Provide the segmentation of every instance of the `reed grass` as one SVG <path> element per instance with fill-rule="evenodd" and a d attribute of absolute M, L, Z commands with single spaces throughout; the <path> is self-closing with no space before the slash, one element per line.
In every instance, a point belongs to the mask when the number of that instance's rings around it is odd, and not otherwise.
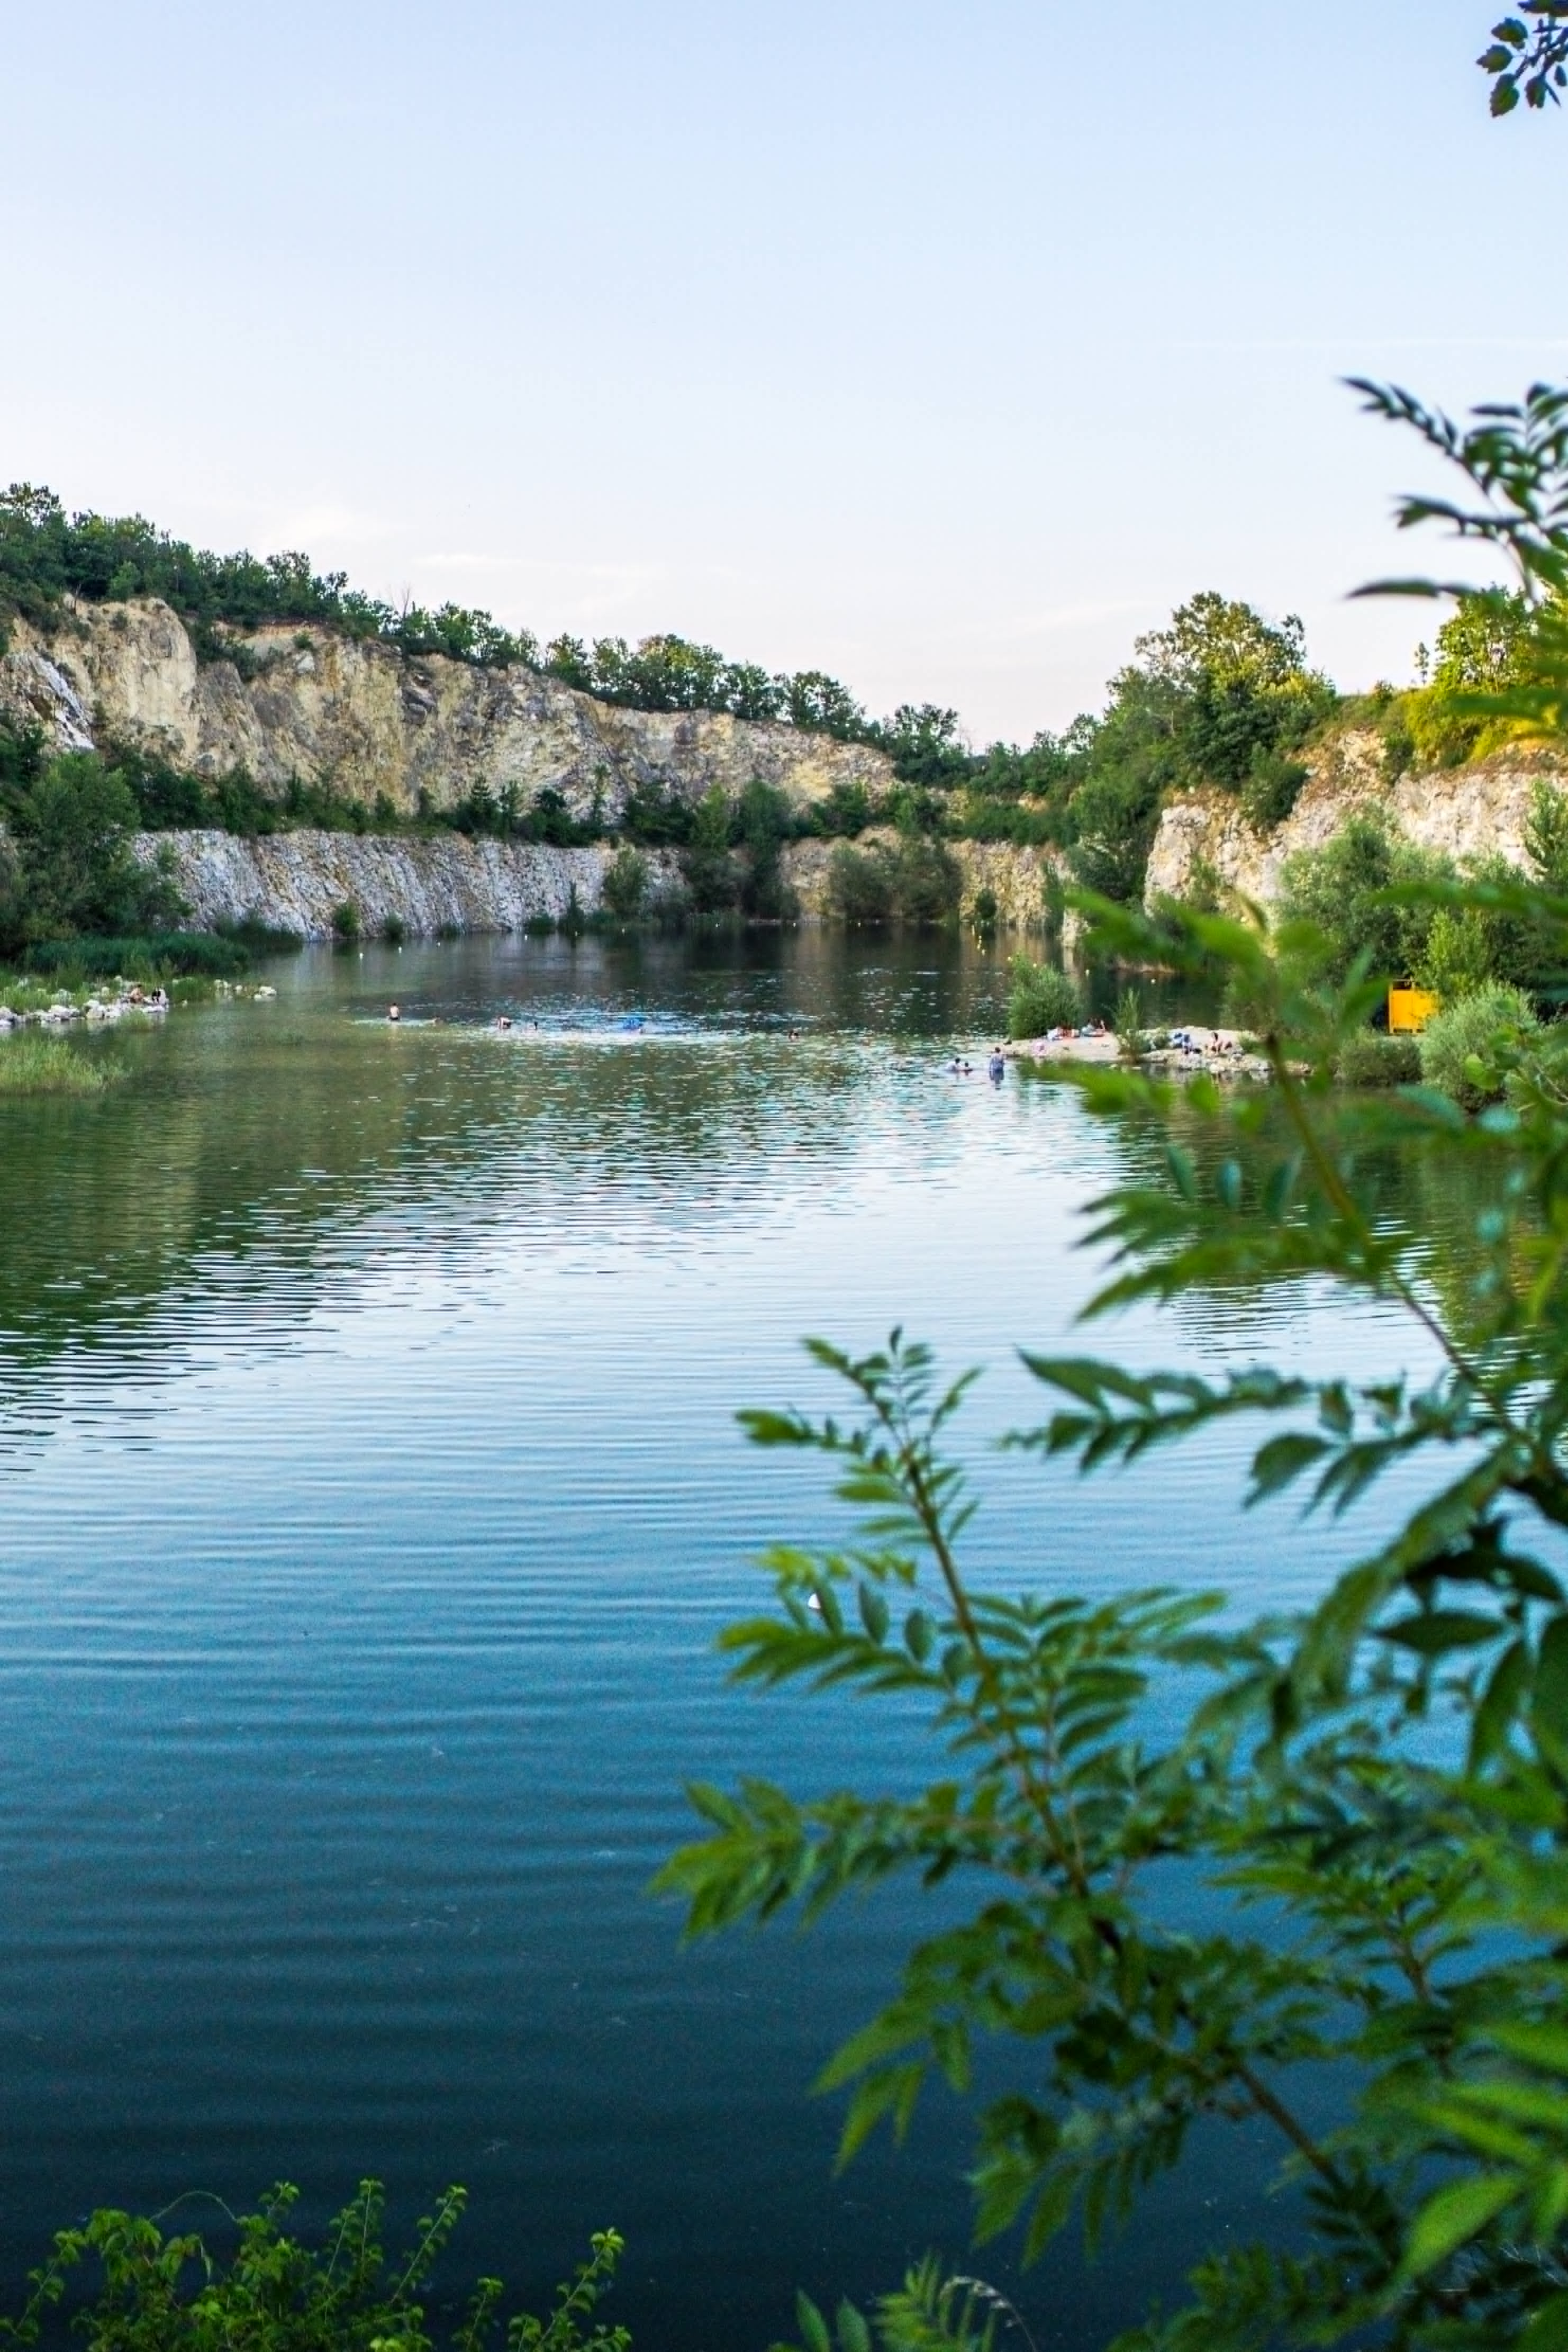
<path fill-rule="evenodd" d="M 102 1092 L 114 1080 L 125 1075 L 121 1065 L 87 1056 L 64 1039 L 31 1031 L 0 1040 L 0 1095 L 60 1094 L 90 1095 Z"/>

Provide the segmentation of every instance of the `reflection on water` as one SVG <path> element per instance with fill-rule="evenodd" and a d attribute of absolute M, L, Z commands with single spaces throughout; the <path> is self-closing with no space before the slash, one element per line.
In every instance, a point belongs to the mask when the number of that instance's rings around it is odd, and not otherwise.
<path fill-rule="evenodd" d="M 319 2214 L 378 2169 L 404 2213 L 447 2179 L 473 2190 L 465 2263 L 543 2287 L 606 2221 L 630 2237 L 622 2308 L 646 2345 L 763 2346 L 789 2326 L 792 2291 L 872 2293 L 925 2243 L 963 2247 L 965 2141 L 936 2100 L 909 2143 L 831 2179 L 835 2113 L 803 2089 L 885 1979 L 914 1916 L 900 1894 L 855 1908 L 808 1943 L 785 1932 L 687 1953 L 644 1886 L 685 1824 L 682 1780 L 757 1770 L 813 1782 L 906 1780 L 919 1760 L 904 1721 L 791 1697 L 758 1707 L 723 1688 L 710 1636 L 750 1599 L 748 1559 L 769 1537 L 831 1524 L 800 1465 L 746 1454 L 734 1408 L 820 1393 L 795 1345 L 807 1329 L 868 1344 L 897 1319 L 987 1370 L 968 1441 L 985 1496 L 974 1550 L 992 1574 L 1084 1583 L 1228 1580 L 1285 1600 L 1324 1574 L 1331 1552 L 1280 1519 L 1260 1538 L 1233 1514 L 1242 1433 L 1106 1489 L 1074 1486 L 981 1443 L 1034 1406 L 1011 1344 L 1061 1345 L 1093 1272 L 1073 1247 L 1080 1206 L 1146 1144 L 1094 1124 L 1066 1090 L 947 1077 L 938 1042 L 985 1043 L 1006 992 L 1003 963 L 975 948 L 780 935 L 742 941 L 505 942 L 301 958 L 276 971 L 279 996 L 177 1015 L 161 1034 L 114 1040 L 135 1075 L 100 1098 L 0 1103 L 0 2267 L 14 2284 L 53 2226 L 102 2199 L 156 2206 L 193 2185 L 241 2200 L 286 2174 Z M 1102 2274 L 1063 2252 L 1022 2289 L 1040 2349 L 1099 2339 L 1188 2259 L 1207 2197 L 1242 2221 L 1260 2192 L 1261 2158 L 1222 2137 L 1212 2162 Z M 1213 1299 L 1174 1331 L 1132 1317 L 1114 1343 L 1138 1360 L 1388 1356 L 1386 1327 L 1278 1300 Z"/>

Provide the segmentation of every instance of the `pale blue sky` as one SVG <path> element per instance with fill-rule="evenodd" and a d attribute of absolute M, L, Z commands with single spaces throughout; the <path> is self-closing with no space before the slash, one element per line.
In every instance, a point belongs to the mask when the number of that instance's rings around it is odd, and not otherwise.
<path fill-rule="evenodd" d="M 243 11 L 214 0 L 78 0 L 67 10 L 9 11 L 1 172 L 7 347 L 0 382 L 0 467 L 85 506 L 141 511 L 204 544 L 301 545 L 378 593 L 480 603 L 545 635 L 680 631 L 774 667 L 827 667 L 878 710 L 907 698 L 956 704 L 977 740 L 1065 724 L 1176 601 L 1206 585 L 1305 617 L 1312 652 L 1346 687 L 1404 675 L 1427 614 L 1345 603 L 1351 585 L 1407 559 L 1386 527 L 1390 493 L 1421 477 L 1414 447 L 1357 415 L 1338 377 L 1385 372 L 1454 405 L 1568 369 L 1568 295 L 1560 255 L 1568 121 L 1489 122 L 1477 53 L 1491 0 L 907 0 L 447 2 L 286 0 Z"/>

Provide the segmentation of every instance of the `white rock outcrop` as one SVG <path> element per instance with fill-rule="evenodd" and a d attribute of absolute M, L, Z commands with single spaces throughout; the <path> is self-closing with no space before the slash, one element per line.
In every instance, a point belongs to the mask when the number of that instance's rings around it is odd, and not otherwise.
<path fill-rule="evenodd" d="M 1233 795 L 1213 789 L 1186 793 L 1170 802 L 1162 812 L 1146 873 L 1145 903 L 1166 897 L 1185 899 L 1215 884 L 1268 907 L 1279 898 L 1283 862 L 1293 851 L 1320 847 L 1336 833 L 1354 809 L 1376 806 L 1415 844 L 1458 861 L 1495 853 L 1521 866 L 1524 863 L 1524 831 L 1533 786 L 1543 772 L 1556 772 L 1540 754 L 1499 754 L 1474 767 L 1404 775 L 1390 782 L 1382 771 L 1380 737 L 1368 731 L 1348 734 L 1332 744 L 1313 766 L 1289 818 L 1270 834 L 1260 833 L 1246 821 Z"/>
<path fill-rule="evenodd" d="M 146 861 L 166 857 L 191 924 L 201 929 L 252 921 L 316 940 L 332 936 L 334 910 L 352 905 L 362 931 L 372 936 L 394 920 L 411 935 L 520 930 L 528 921 L 566 916 L 573 899 L 585 915 L 601 908 L 604 872 L 614 852 L 602 845 L 564 849 L 529 844 L 466 839 L 464 835 L 382 836 L 302 829 L 254 839 L 205 829 L 138 835 L 137 853 Z M 677 884 L 670 859 L 647 852 L 651 898 Z"/>

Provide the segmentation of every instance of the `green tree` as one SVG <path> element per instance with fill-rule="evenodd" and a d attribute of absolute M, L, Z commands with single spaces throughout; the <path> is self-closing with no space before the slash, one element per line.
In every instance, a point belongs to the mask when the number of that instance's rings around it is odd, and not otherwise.
<path fill-rule="evenodd" d="M 602 901 L 606 912 L 616 921 L 632 922 L 643 913 L 647 898 L 650 873 L 647 858 L 635 849 L 624 845 L 608 864 L 603 877 Z"/>
<path fill-rule="evenodd" d="M 793 912 L 794 900 L 782 874 L 782 850 L 796 830 L 794 812 L 787 793 L 754 776 L 742 790 L 735 814 L 733 832 L 743 858 L 744 870 L 739 887 L 741 907 L 748 917 L 776 921 Z"/>
<path fill-rule="evenodd" d="M 1038 1039 L 1057 1026 L 1076 1026 L 1082 1019 L 1082 995 L 1076 982 L 1063 969 L 1019 954 L 1010 961 L 1007 1033 L 1011 1039 Z"/>
<path fill-rule="evenodd" d="M 1321 940 L 1326 976 L 1336 982 L 1343 980 L 1359 956 L 1364 957 L 1372 972 L 1385 982 L 1408 979 L 1422 962 L 1433 918 L 1431 902 L 1401 903 L 1389 894 L 1396 888 L 1440 877 L 1452 870 L 1405 840 L 1377 812 L 1355 812 L 1321 849 L 1296 852 L 1285 861 L 1281 878 L 1281 908 L 1286 919 L 1311 926 Z"/>
<path fill-rule="evenodd" d="M 731 812 L 722 787 L 715 783 L 697 803 L 693 814 L 690 834 L 681 856 L 683 873 L 693 910 L 705 914 L 723 912 L 736 906 L 740 881 L 730 844 Z"/>
<path fill-rule="evenodd" d="M 47 762 L 26 785 L 11 788 L 5 810 L 15 845 L 14 891 L 21 934 L 27 940 L 63 939 L 80 933 L 128 934 L 171 925 L 183 909 L 166 872 L 140 864 L 131 846 L 138 818 L 137 801 L 121 774 L 88 754 L 69 754 Z"/>
<path fill-rule="evenodd" d="M 1080 751 L 1081 772 L 1068 805 L 1071 864 L 1080 881 L 1104 896 L 1128 900 L 1139 897 L 1162 803 L 1170 790 L 1209 782 L 1243 794 L 1255 819 L 1271 823 L 1291 804 L 1305 771 L 1286 758 L 1334 701 L 1328 681 L 1306 668 L 1301 623 L 1293 617 L 1274 627 L 1249 604 L 1203 591 L 1176 610 L 1166 628 L 1137 639 L 1134 661 L 1112 679 L 1108 708 Z"/>

